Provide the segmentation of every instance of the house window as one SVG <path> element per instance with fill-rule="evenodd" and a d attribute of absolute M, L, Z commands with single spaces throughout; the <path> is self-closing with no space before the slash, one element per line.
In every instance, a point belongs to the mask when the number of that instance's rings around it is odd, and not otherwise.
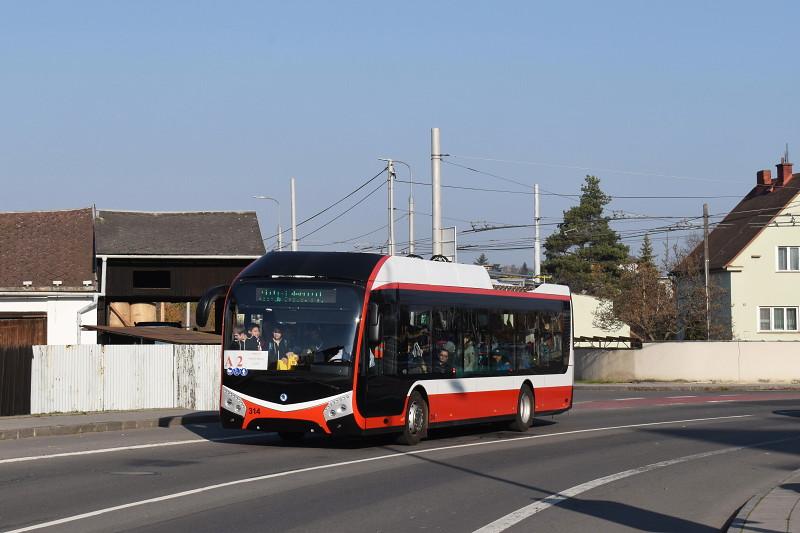
<path fill-rule="evenodd" d="M 778 247 L 778 271 L 800 271 L 800 247 L 795 246 L 793 247 Z"/>
<path fill-rule="evenodd" d="M 133 271 L 133 288 L 140 289 L 169 289 L 171 286 L 171 280 L 170 271 Z"/>
<path fill-rule="evenodd" d="M 759 331 L 798 331 L 797 316 L 798 318 L 798 307 L 759 307 Z"/>

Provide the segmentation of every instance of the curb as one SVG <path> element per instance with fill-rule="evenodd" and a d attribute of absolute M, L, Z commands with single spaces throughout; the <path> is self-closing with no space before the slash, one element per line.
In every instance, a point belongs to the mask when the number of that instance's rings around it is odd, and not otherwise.
<path fill-rule="evenodd" d="M 733 518 L 729 526 L 725 531 L 728 533 L 743 533 L 747 530 L 744 529 L 747 524 L 747 519 L 751 513 L 761 501 L 772 489 L 759 493 L 750 498 L 740 509 Z"/>
<path fill-rule="evenodd" d="M 21 428 L 9 430 L 0 430 L 0 440 L 9 440 L 48 436 L 58 436 L 100 432 L 128 430 L 143 429 L 162 427 L 174 427 L 195 424 L 219 422 L 218 414 L 184 415 L 168 416 L 138 420 L 93 422 L 67 425 L 56 425 Z"/>

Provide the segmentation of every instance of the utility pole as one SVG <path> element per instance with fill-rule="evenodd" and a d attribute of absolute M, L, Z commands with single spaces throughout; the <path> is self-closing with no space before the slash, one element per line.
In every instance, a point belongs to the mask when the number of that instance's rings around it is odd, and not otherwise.
<path fill-rule="evenodd" d="M 431 128 L 431 166 L 432 188 L 432 240 L 433 248 L 432 253 L 434 257 L 442 255 L 441 236 L 441 160 L 440 133 L 439 128 Z"/>
<path fill-rule="evenodd" d="M 298 245 L 296 227 L 296 205 L 295 182 L 295 178 L 291 176 L 290 181 L 291 205 L 291 236 L 292 234 L 291 249 L 293 251 L 298 251 Z"/>
<path fill-rule="evenodd" d="M 388 255 L 392 256 L 395 255 L 395 243 L 394 220 L 394 192 L 393 188 L 394 184 L 394 167 L 393 162 L 390 158 L 387 162 L 387 174 L 388 196 Z"/>
<path fill-rule="evenodd" d="M 414 208 L 413 191 L 408 200 L 408 213 L 409 227 L 408 231 L 409 235 L 409 244 L 408 251 L 409 255 L 414 255 L 415 251 L 414 234 Z M 413 181 L 412 186 L 413 188 Z"/>
<path fill-rule="evenodd" d="M 709 234 L 708 227 L 709 221 L 708 204 L 704 202 L 703 207 L 704 231 L 704 266 L 705 288 L 706 320 L 707 340 L 710 340 L 710 309 L 709 286 L 709 244 L 708 240 Z"/>
<path fill-rule="evenodd" d="M 540 235 L 540 213 L 539 190 L 539 184 L 534 184 L 534 219 L 535 231 L 534 254 L 534 275 L 537 282 L 541 274 L 541 253 L 540 246 L 541 248 Z"/>

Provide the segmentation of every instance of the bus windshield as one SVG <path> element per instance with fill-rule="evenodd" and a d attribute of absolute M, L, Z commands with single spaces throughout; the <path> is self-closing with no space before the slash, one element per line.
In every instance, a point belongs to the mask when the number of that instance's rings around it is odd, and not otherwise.
<path fill-rule="evenodd" d="M 225 318 L 225 343 L 224 366 L 227 376 L 242 377 L 263 375 L 306 377 L 326 381 L 352 375 L 352 363 L 364 290 L 352 284 L 301 279 L 273 281 L 242 281 L 232 287 Z"/>

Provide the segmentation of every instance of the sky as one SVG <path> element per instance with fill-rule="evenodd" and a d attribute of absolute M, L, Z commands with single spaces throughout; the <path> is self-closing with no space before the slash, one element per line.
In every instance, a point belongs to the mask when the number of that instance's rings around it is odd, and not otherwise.
<path fill-rule="evenodd" d="M 384 168 L 381 156 L 408 162 L 418 183 L 430 183 L 430 128 L 442 130 L 442 184 L 513 192 L 443 189 L 443 224 L 464 231 L 476 227 L 530 224 L 533 217 L 532 184 L 540 185 L 544 237 L 576 199 L 552 194 L 578 195 L 585 174 L 595 174 L 611 196 L 678 196 L 674 198 L 614 198 L 608 214 L 649 217 L 613 223 L 635 252 L 644 230 L 679 223 L 682 217 L 698 217 L 706 201 L 713 215 L 724 215 L 753 186 L 757 169 L 774 168 L 786 144 L 800 154 L 800 76 L 794 35 L 800 22 L 800 4 L 788 1 L 742 2 L 290 2 L 98 2 L 3 2 L 0 7 L 0 211 L 23 211 L 87 207 L 149 211 L 256 210 L 269 248 L 279 219 L 273 202 L 251 198 L 263 194 L 279 199 L 284 227 L 289 223 L 289 177 L 297 177 L 298 221 L 311 216 L 355 189 Z M 305 237 L 372 191 L 379 178 L 351 198 L 298 228 L 301 249 L 365 250 L 386 243 L 387 195 L 383 188 L 327 226 Z M 460 262 L 471 261 L 482 249 L 495 263 L 532 265 L 531 227 L 459 234 Z M 430 186 L 414 186 L 418 251 L 430 253 Z M 410 188 L 406 166 L 397 166 L 396 217 L 403 217 Z M 657 249 L 687 233 L 652 230 Z M 397 242 L 407 241 L 407 221 L 397 221 Z"/>

